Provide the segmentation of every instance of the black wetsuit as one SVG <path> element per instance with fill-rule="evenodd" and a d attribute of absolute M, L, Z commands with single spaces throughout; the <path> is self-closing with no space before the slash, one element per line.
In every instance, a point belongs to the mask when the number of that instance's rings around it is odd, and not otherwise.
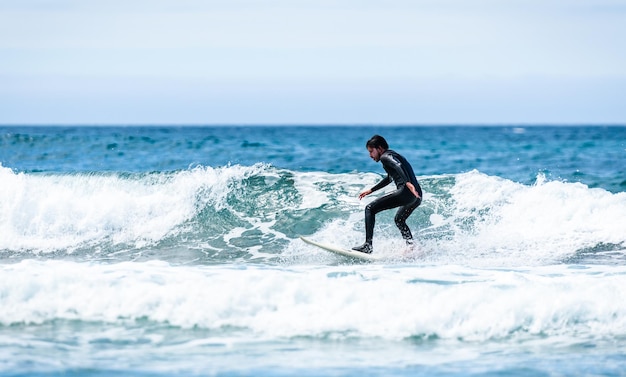
<path fill-rule="evenodd" d="M 388 175 L 383 180 L 371 188 L 372 192 L 376 191 L 388 185 L 392 180 L 396 183 L 397 190 L 375 200 L 366 206 L 365 213 L 366 243 L 372 243 L 375 220 L 375 215 L 379 212 L 393 208 L 400 207 L 395 217 L 395 223 L 406 241 L 412 240 L 412 235 L 410 230 L 405 221 L 421 203 L 422 191 L 411 166 L 405 158 L 393 150 L 387 150 L 380 156 L 380 161 Z M 406 186 L 406 182 L 411 182 L 421 198 L 417 198 Z"/>

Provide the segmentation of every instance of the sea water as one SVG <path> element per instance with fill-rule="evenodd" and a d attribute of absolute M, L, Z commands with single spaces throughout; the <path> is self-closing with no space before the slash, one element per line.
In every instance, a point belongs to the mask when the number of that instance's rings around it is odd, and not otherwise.
<path fill-rule="evenodd" d="M 173 376 L 399 375 L 410 376 L 512 376 L 626 375 L 626 127 L 576 126 L 425 127 L 361 126 L 346 127 L 264 126 L 236 127 L 42 127 L 0 126 L 0 374 L 10 376 Z M 381 180 L 383 168 L 369 158 L 364 142 L 377 132 L 412 163 L 424 192 L 424 202 L 408 220 L 417 241 L 413 248 L 407 248 L 393 222 L 394 210 L 378 214 L 373 252 L 383 257 L 381 262 L 364 263 L 336 256 L 301 242 L 299 236 L 348 248 L 363 242 L 363 206 L 392 187 L 358 201 L 358 193 Z"/>

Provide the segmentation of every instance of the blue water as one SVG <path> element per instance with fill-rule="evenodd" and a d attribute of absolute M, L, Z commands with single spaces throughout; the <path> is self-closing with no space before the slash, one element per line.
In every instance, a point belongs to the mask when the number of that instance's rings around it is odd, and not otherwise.
<path fill-rule="evenodd" d="M 577 126 L 425 127 L 362 126 L 344 127 L 264 126 L 242 127 L 48 127 L 0 126 L 0 374 L 10 376 L 109 376 L 300 375 L 511 376 L 626 375 L 626 127 Z M 424 191 L 424 202 L 408 221 L 418 241 L 415 248 L 407 249 L 393 223 L 393 210 L 377 215 L 375 251 L 383 261 L 363 264 L 324 252 L 299 241 L 300 236 L 347 247 L 363 242 L 363 208 L 376 194 L 359 202 L 358 193 L 379 181 L 384 170 L 369 158 L 364 143 L 377 132 L 412 163 Z"/>

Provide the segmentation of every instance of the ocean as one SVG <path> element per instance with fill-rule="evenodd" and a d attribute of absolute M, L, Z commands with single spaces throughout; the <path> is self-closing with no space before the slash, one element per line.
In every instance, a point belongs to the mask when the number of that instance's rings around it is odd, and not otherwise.
<path fill-rule="evenodd" d="M 626 126 L 258 126 L 106 126 L 0 126 L 0 375 L 5 376 L 517 376 L 626 376 Z M 357 195 L 383 178 L 383 167 L 369 158 L 364 142 L 377 132 L 411 162 L 424 192 L 423 203 L 408 220 L 417 243 L 408 250 L 393 222 L 394 210 L 378 214 L 373 249 L 383 260 L 368 264 L 338 256 L 303 243 L 300 236 L 348 248 L 364 242 L 363 207 L 393 185 L 360 201 Z"/>

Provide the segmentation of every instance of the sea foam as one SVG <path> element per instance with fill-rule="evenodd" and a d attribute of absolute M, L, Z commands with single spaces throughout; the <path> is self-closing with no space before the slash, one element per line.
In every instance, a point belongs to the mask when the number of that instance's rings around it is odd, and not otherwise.
<path fill-rule="evenodd" d="M 220 257 L 229 262 L 235 257 L 268 259 L 282 256 L 298 263 L 307 261 L 307 255 L 324 253 L 298 244 L 298 236 L 305 235 L 322 242 L 348 247 L 363 242 L 363 209 L 369 202 L 393 189 L 389 187 L 359 201 L 357 193 L 379 181 L 380 175 L 368 173 L 333 174 L 320 172 L 295 172 L 260 163 L 252 166 L 200 167 L 174 172 L 126 174 L 27 174 L 0 167 L 0 249 L 5 255 L 26 257 L 34 253 L 71 253 L 78 249 L 87 254 L 107 254 L 136 249 L 157 249 L 168 242 L 178 247 L 205 250 L 215 263 Z M 581 253 L 612 251 L 623 254 L 626 240 L 622 218 L 626 210 L 626 193 L 613 193 L 581 184 L 546 180 L 540 175 L 534 185 L 526 185 L 474 171 L 454 175 L 419 177 L 424 190 L 424 202 L 407 221 L 417 241 L 417 253 L 430 262 L 513 266 L 550 264 L 575 258 Z M 394 210 L 378 214 L 375 232 L 375 251 L 385 257 L 397 256 L 404 249 L 400 235 L 393 221 Z"/>
<path fill-rule="evenodd" d="M 110 323 L 148 321 L 184 328 L 197 327 L 213 331 L 237 329 L 260 338 L 293 337 L 320 337 L 324 338 L 369 337 L 389 339 L 430 338 L 470 341 L 503 340 L 513 337 L 523 339 L 548 335 L 570 338 L 583 342 L 594 339 L 608 340 L 626 336 L 626 268 L 601 266 L 582 268 L 555 266 L 527 269 L 480 269 L 457 266 L 384 267 L 379 265 L 357 266 L 270 268 L 265 267 L 171 266 L 163 262 L 99 264 L 58 261 L 23 261 L 17 264 L 0 266 L 0 325 L 40 324 L 56 320 Z"/>

